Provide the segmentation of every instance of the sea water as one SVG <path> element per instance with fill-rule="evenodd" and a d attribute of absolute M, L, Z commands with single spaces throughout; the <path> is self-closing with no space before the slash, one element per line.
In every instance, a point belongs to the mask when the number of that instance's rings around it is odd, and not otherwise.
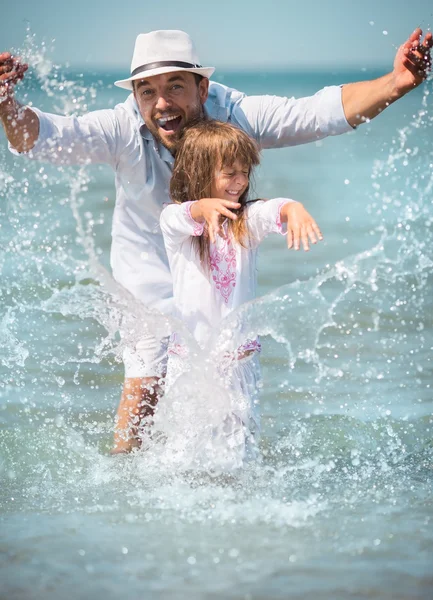
<path fill-rule="evenodd" d="M 168 322 L 121 295 L 109 275 L 110 226 L 115 197 L 112 172 L 107 167 L 59 168 L 15 158 L 8 152 L 4 135 L 0 139 L 0 386 L 1 566 L 2 596 L 9 598 L 64 599 L 230 598 L 237 599 L 308 598 L 332 600 L 352 598 L 409 599 L 433 597 L 432 461 L 433 231 L 433 86 L 430 80 L 371 122 L 348 134 L 300 147 L 266 151 L 254 185 L 258 197 L 288 196 L 303 202 L 321 227 L 325 239 L 308 253 L 286 250 L 284 238 L 270 237 L 262 246 L 259 263 L 259 298 L 231 316 L 221 329 L 221 337 L 236 330 L 240 323 L 262 339 L 263 384 L 260 392 L 262 421 L 261 461 L 232 473 L 193 467 L 197 462 L 180 463 L 157 442 L 132 455 L 111 457 L 113 421 L 123 382 L 120 332 L 170 327 Z M 115 106 L 126 94 L 111 85 L 122 73 L 68 72 L 51 64 L 45 52 L 32 53 L 33 71 L 21 86 L 20 97 L 43 109 L 68 114 Z M 314 73 L 217 73 L 216 80 L 250 94 L 309 95 L 326 85 L 376 77 L 378 72 L 326 72 Z M 218 391 L 202 377 L 195 396 L 183 399 L 200 407 L 219 403 Z"/>

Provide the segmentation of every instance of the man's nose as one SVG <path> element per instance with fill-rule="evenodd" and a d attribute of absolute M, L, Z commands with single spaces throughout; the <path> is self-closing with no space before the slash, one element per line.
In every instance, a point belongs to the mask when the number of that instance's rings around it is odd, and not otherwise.
<path fill-rule="evenodd" d="M 161 94 L 158 98 L 156 104 L 155 108 L 160 111 L 163 112 L 170 108 L 171 106 L 171 102 L 167 96 Z"/>

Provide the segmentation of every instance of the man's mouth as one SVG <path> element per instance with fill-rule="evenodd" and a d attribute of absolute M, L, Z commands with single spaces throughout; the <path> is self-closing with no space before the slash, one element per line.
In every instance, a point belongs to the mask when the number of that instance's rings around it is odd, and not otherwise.
<path fill-rule="evenodd" d="M 180 125 L 182 119 L 181 115 L 171 115 L 162 117 L 156 120 L 158 127 L 162 129 L 167 132 L 176 132 Z"/>

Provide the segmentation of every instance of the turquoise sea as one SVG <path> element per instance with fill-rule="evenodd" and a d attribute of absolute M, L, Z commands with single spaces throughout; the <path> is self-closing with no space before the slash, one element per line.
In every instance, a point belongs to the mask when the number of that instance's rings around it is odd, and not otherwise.
<path fill-rule="evenodd" d="M 288 252 L 281 237 L 269 238 L 262 247 L 259 268 L 259 300 L 241 309 L 251 328 L 262 336 L 263 387 L 260 394 L 263 419 L 262 462 L 230 476 L 185 467 L 151 447 L 130 456 L 110 457 L 113 418 L 124 379 L 119 354 L 119 329 L 124 318 L 139 328 L 152 316 L 113 299 L 108 274 L 111 218 L 114 201 L 113 177 L 108 167 L 56 168 L 15 158 L 8 153 L 4 135 L 0 133 L 0 552 L 1 597 L 12 599 L 213 599 L 345 599 L 415 600 L 433 598 L 432 484 L 433 480 L 432 354 L 433 340 L 433 85 L 431 80 L 371 122 L 348 134 L 301 147 L 265 152 L 255 185 L 258 197 L 290 196 L 303 202 L 320 224 L 325 240 L 308 253 Z M 19 92 L 22 99 L 46 110 L 71 113 L 112 106 L 126 96 L 111 83 L 123 73 L 70 72 L 41 59 Z M 217 80 L 250 94 L 308 95 L 327 85 L 374 77 L 380 73 L 360 72 L 217 73 Z M 211 382 L 203 381 L 196 397 L 203 403 L 219 401 Z"/>

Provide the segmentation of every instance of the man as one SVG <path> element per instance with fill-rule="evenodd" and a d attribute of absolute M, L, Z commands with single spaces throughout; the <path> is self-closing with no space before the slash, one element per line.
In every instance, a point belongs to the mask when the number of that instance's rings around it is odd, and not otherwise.
<path fill-rule="evenodd" d="M 423 40 L 418 28 L 398 50 L 392 72 L 376 80 L 325 88 L 312 97 L 298 100 L 268 96 L 248 97 L 237 91 L 209 81 L 214 69 L 201 66 L 189 35 L 180 31 L 157 31 L 137 36 L 129 77 L 115 84 L 132 92 L 125 102 L 110 110 L 96 111 L 78 118 L 51 115 L 19 105 L 14 96 L 14 86 L 23 76 L 28 66 L 8 53 L 0 54 L 0 117 L 13 153 L 61 164 L 109 163 L 116 173 L 116 204 L 113 217 L 111 263 L 114 278 L 146 306 L 169 314 L 172 300 L 172 283 L 159 225 L 159 215 L 164 203 L 169 202 L 168 187 L 177 139 L 184 126 L 192 119 L 209 117 L 234 123 L 256 139 L 261 148 L 281 147 L 314 141 L 327 136 L 343 133 L 372 118 L 423 81 L 431 67 L 432 34 L 428 33 Z M 149 334 L 125 353 L 125 382 L 118 411 L 113 452 L 127 452 L 139 444 L 137 433 L 139 423 L 152 413 L 158 398 L 158 377 L 162 374 L 165 352 L 164 342 Z M 294 249 L 299 249 L 300 241 L 307 247 L 311 217 L 295 202 L 288 226 Z"/>

